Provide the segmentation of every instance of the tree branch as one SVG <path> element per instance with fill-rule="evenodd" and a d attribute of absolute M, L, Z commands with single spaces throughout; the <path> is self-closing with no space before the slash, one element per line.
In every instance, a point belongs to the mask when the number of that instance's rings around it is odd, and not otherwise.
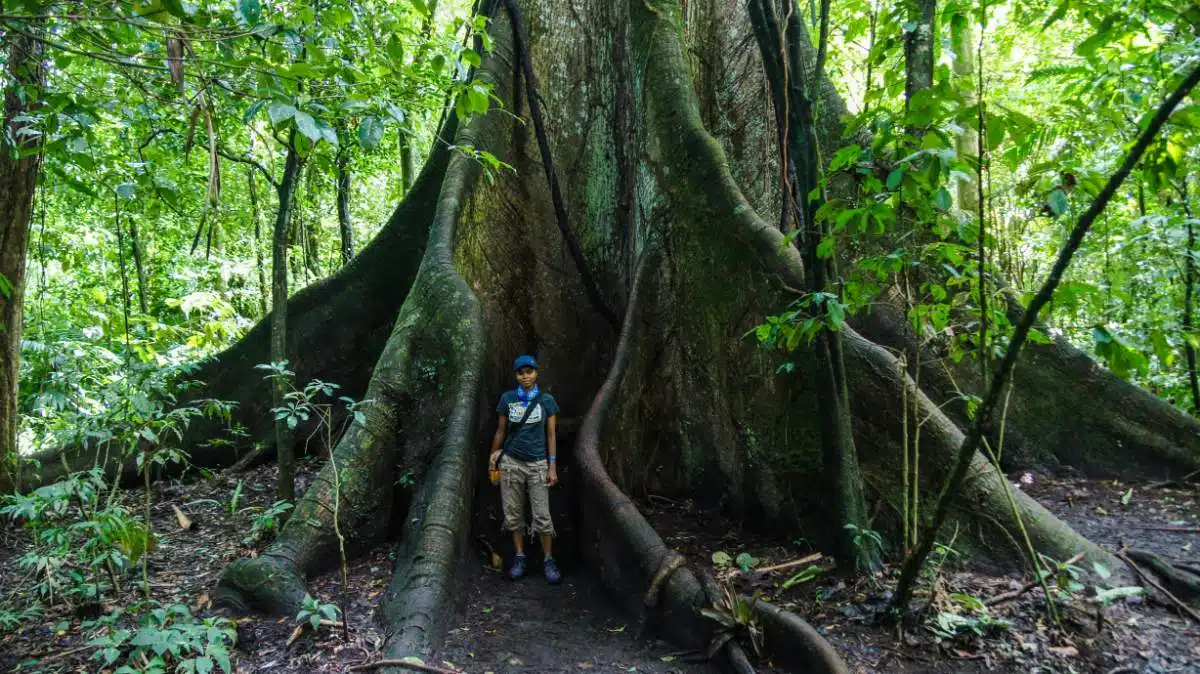
<path fill-rule="evenodd" d="M 247 165 L 257 169 L 272 186 L 278 189 L 279 183 L 274 178 L 271 172 L 256 160 L 248 157 L 240 157 L 233 155 L 222 149 L 218 148 L 217 152 L 219 156 L 231 161 Z"/>

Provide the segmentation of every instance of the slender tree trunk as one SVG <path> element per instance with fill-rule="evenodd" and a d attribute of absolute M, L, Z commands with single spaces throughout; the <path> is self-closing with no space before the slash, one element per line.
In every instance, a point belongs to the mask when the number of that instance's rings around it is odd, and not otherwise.
<path fill-rule="evenodd" d="M 306 272 L 306 283 L 321 278 L 320 251 L 319 239 L 320 235 L 320 227 L 319 190 L 317 184 L 318 174 L 318 167 L 314 164 L 309 164 L 305 173 L 304 208 L 302 212 L 304 216 L 300 219 L 301 235 L 304 248 L 304 260 Z"/>
<path fill-rule="evenodd" d="M 931 88 L 933 84 L 934 60 L 934 32 L 936 13 L 936 0 L 915 0 L 909 22 L 914 26 L 905 34 L 906 84 L 906 108 L 910 108 L 917 93 Z M 924 130 L 909 124 L 909 133 L 915 136 Z"/>
<path fill-rule="evenodd" d="M 336 191 L 337 211 L 341 244 L 341 260 L 343 265 L 347 264 L 354 257 L 352 223 L 350 213 L 350 200 L 351 172 L 349 166 L 349 153 L 343 149 L 338 152 L 337 165 L 337 182 Z M 406 184 L 405 191 L 407 192 L 410 185 Z"/>
<path fill-rule="evenodd" d="M 253 167 L 247 166 L 248 191 L 251 207 L 254 230 L 253 235 L 253 248 L 255 256 L 259 289 L 259 298 L 260 315 L 265 316 L 268 312 L 268 299 L 271 293 L 268 284 L 262 244 L 262 223 L 261 212 L 258 201 L 256 183 Z"/>
<path fill-rule="evenodd" d="M 1184 278 L 1185 288 L 1182 324 L 1185 335 L 1184 346 L 1188 372 L 1188 379 L 1192 396 L 1192 414 L 1200 413 L 1200 380 L 1198 380 L 1196 362 L 1196 350 L 1191 341 L 1193 325 L 1193 299 L 1195 283 L 1195 232 L 1194 221 L 1190 207 L 1187 180 L 1185 175 L 1181 189 L 1181 199 L 1185 215 L 1187 239 L 1184 261 L 1186 266 Z"/>
<path fill-rule="evenodd" d="M 17 405 L 20 370 L 20 351 L 28 242 L 33 203 L 41 162 L 41 133 L 28 122 L 16 119 L 34 112 L 40 99 L 45 73 L 41 60 L 41 45 L 37 40 L 10 33 L 5 38 L 8 43 L 8 86 L 4 93 L 4 137 L 0 139 L 0 273 L 0 413 L 0 481 L 15 486 L 19 473 L 16 469 L 18 451 L 17 438 L 19 423 Z M 17 146 L 9 146 L 9 139 Z"/>
<path fill-rule="evenodd" d="M 144 315 L 149 314 L 148 305 L 148 294 L 147 271 L 145 265 L 143 247 L 137 225 L 136 218 L 132 218 L 129 223 L 130 247 L 135 266 L 137 281 L 138 299 L 140 312 Z"/>
<path fill-rule="evenodd" d="M 301 165 L 301 161 L 295 146 L 295 132 L 293 131 L 289 140 L 283 176 L 277 187 L 278 205 L 274 229 L 272 264 L 272 301 L 270 355 L 272 363 L 281 363 L 287 360 L 286 345 L 287 328 L 288 266 L 289 223 L 293 210 L 295 189 Z M 295 459 L 292 433 L 285 421 L 275 420 L 275 435 L 279 470 L 277 488 L 277 499 L 294 502 Z M 282 407 L 287 384 L 281 379 L 275 379 L 273 389 L 274 407 Z"/>
<path fill-rule="evenodd" d="M 401 132 L 400 137 L 401 169 L 401 174 L 403 189 L 405 195 L 411 189 L 415 176 L 415 169 L 413 163 L 413 156 L 410 137 L 407 133 Z"/>
<path fill-rule="evenodd" d="M 974 26 L 967 11 L 960 11 L 951 20 L 951 48 L 954 54 L 953 73 L 957 79 L 967 79 L 976 77 L 976 59 L 974 35 Z M 969 125 L 965 125 L 957 143 L 957 149 L 960 157 L 979 157 L 978 150 L 979 133 Z M 956 191 L 958 206 L 962 211 L 973 212 L 977 210 L 977 188 L 964 179 L 957 182 Z M 971 88 L 971 97 L 978 101 L 976 93 L 979 82 Z M 982 174 L 977 172 L 977 179 L 981 179 Z"/>

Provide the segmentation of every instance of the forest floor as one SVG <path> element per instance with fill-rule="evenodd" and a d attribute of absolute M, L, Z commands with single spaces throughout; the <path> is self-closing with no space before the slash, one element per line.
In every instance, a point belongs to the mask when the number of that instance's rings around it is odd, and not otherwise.
<path fill-rule="evenodd" d="M 714 568 L 713 552 L 753 556 L 759 569 L 811 555 L 802 542 L 777 541 L 739 530 L 735 522 L 698 517 L 691 505 L 654 497 L 640 504 L 671 546 L 686 555 L 694 566 L 722 573 L 746 589 L 763 592 L 806 618 L 833 643 L 855 672 L 977 672 L 987 671 L 1200 673 L 1200 628 L 1148 596 L 1119 599 L 1101 610 L 1082 597 L 1070 603 L 1060 627 L 1047 621 L 1041 591 L 1031 591 L 1010 602 L 979 611 L 977 604 L 1023 586 L 1025 576 L 985 572 L 950 560 L 943 566 L 926 617 L 899 641 L 880 618 L 888 594 L 865 579 L 850 582 L 824 572 L 784 590 L 780 586 L 810 564 L 770 573 Z M 507 581 L 481 547 L 472 553 L 463 599 L 442 646 L 429 664 L 479 674 L 487 672 L 715 672 L 713 665 L 692 662 L 671 645 L 651 639 L 635 640 L 636 618 L 621 614 L 592 576 L 564 561 L 565 583 L 552 587 L 542 579 L 537 555 L 529 578 L 517 583 Z M 149 557 L 152 596 L 162 604 L 181 603 L 200 615 L 208 609 L 217 578 L 229 561 L 256 553 L 256 544 L 246 543 L 254 516 L 273 501 L 273 465 L 239 475 L 224 474 L 190 484 L 155 486 L 152 514 L 159 543 Z M 1082 533 L 1115 550 L 1125 543 L 1174 558 L 1200 556 L 1200 488 L 1156 488 L 1079 479 L 1058 479 L 1035 474 L 1024 488 Z M 233 661 L 236 671 L 276 674 L 340 672 L 380 658 L 385 635 L 376 620 L 379 600 L 391 579 L 393 546 L 383 546 L 350 563 L 345 634 L 340 627 L 324 627 L 288 643 L 297 623 L 293 618 L 240 620 Z M 100 604 L 68 605 L 60 602 L 13 625 L 0 624 L 0 672 L 102 672 L 83 623 L 141 598 L 135 584 L 127 581 L 123 589 Z M 0 527 L 0 613 L 31 603 L 30 580 L 15 561 L 29 550 L 28 534 L 15 526 Z M 310 591 L 324 602 L 343 603 L 337 569 L 310 580 Z M 300 471 L 298 488 L 305 487 L 320 462 L 307 460 Z M 195 526 L 185 532 L 177 523 L 172 504 L 194 519 Z M 141 491 L 130 490 L 119 495 L 140 513 Z M 242 485 L 236 508 L 229 507 L 240 481 Z M 825 558 L 811 564 L 826 569 Z"/>

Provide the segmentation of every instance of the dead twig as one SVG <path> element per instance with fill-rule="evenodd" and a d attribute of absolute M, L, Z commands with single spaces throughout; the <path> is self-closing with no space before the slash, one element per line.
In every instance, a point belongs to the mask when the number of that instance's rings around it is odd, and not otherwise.
<path fill-rule="evenodd" d="M 1200 615 L 1186 604 L 1164 588 L 1133 562 L 1126 554 L 1124 550 L 1116 552 L 1116 555 L 1130 566 L 1140 578 L 1149 584 L 1165 596 L 1182 612 L 1186 614 L 1196 622 L 1200 624 Z"/>
<path fill-rule="evenodd" d="M 286 646 L 291 646 L 303 634 L 306 629 L 311 627 L 311 623 L 306 621 L 296 626 L 286 642 Z M 343 622 L 323 619 L 319 622 L 319 626 L 336 628 L 345 626 Z"/>
<path fill-rule="evenodd" d="M 799 559 L 759 569 L 751 570 L 758 573 L 767 573 L 784 570 L 805 564 L 815 562 L 823 559 L 823 554 L 818 552 Z"/>
<path fill-rule="evenodd" d="M 402 660 L 396 660 L 386 659 L 370 663 L 366 663 L 349 667 L 347 671 L 358 671 L 378 668 L 383 667 L 395 667 L 406 668 L 418 671 L 431 672 L 438 674 L 461 674 L 461 670 L 454 670 Z"/>
<path fill-rule="evenodd" d="M 1040 580 L 1036 579 L 1026 583 L 1018 589 L 1014 591 L 996 596 L 984 602 L 985 606 L 994 606 L 1012 601 L 1020 597 L 1039 586 Z M 1063 565 L 1071 565 L 1077 563 L 1084 557 L 1084 553 L 1081 552 L 1066 561 Z"/>

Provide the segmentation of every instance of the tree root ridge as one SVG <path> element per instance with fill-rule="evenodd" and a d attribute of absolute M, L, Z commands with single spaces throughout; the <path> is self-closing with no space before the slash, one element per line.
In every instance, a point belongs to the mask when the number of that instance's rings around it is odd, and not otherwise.
<path fill-rule="evenodd" d="M 1181 597 L 1186 601 L 1194 601 L 1200 598 L 1200 572 L 1194 567 L 1185 563 L 1174 563 L 1161 557 L 1154 553 L 1142 550 L 1131 549 L 1123 552 L 1122 558 L 1131 565 L 1135 563 L 1146 567 L 1166 582 L 1166 589 Z"/>

